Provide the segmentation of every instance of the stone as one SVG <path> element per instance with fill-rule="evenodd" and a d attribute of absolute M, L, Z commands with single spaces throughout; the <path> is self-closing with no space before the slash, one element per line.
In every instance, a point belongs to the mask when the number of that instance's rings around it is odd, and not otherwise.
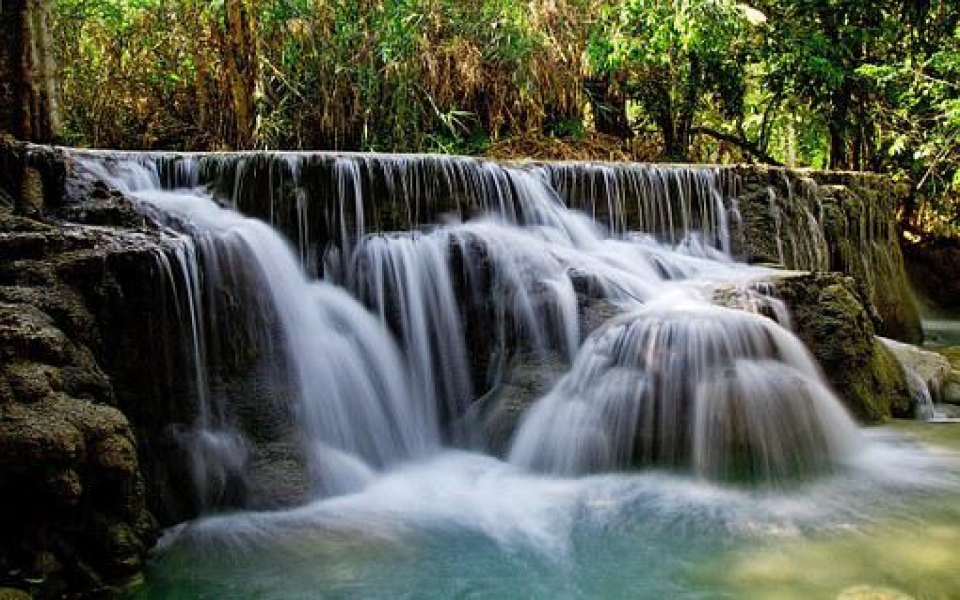
<path fill-rule="evenodd" d="M 57 180 L 63 174 L 64 162 L 50 159 L 56 152 L 12 153 L 0 140 L 0 191 L 12 204 L 0 213 L 0 493 L 5 509 L 0 515 L 0 561 L 6 573 L 5 583 L 29 589 L 42 597 L 75 596 L 122 586 L 140 576 L 147 550 L 157 537 L 157 522 L 147 510 L 142 469 L 131 423 L 117 407 L 106 405 L 117 401 L 113 380 L 101 366 L 112 351 L 117 358 L 109 365 L 129 370 L 137 381 L 124 381 L 124 400 L 129 404 L 164 405 L 149 394 L 168 394 L 162 386 L 140 386 L 157 362 L 157 341 L 147 326 L 123 326 L 121 335 L 103 336 L 105 328 L 125 317 L 145 321 L 153 316 L 137 298 L 155 299 L 151 267 L 165 247 L 158 232 L 126 231 L 44 221 L 64 201 Z M 159 429 L 170 422 L 168 417 L 155 420 Z M 115 271 L 123 269 L 122 283 L 116 282 Z M 117 199 L 112 200 L 117 213 L 124 214 Z"/>
<path fill-rule="evenodd" d="M 28 403 L 42 400 L 55 392 L 63 389 L 62 381 L 59 370 L 49 365 L 32 362 L 19 362 L 7 366 L 4 370 L 11 391 L 16 397 L 18 401 Z"/>
<path fill-rule="evenodd" d="M 138 472 L 138 464 L 135 446 L 128 434 L 113 433 L 94 443 L 91 451 L 92 463 L 106 471 L 119 473 L 132 476 Z"/>
<path fill-rule="evenodd" d="M 58 500 L 61 505 L 71 507 L 79 503 L 83 493 L 83 488 L 79 474 L 73 469 L 69 468 L 51 469 L 46 478 L 46 484 L 50 494 Z"/>
<path fill-rule="evenodd" d="M 31 306 L 15 305 L 0 303 L 0 356 L 9 361 L 17 359 L 32 359 L 53 364 L 62 364 L 65 360 L 70 342 L 62 332 L 54 326 L 50 318 L 39 310 Z"/>
<path fill-rule="evenodd" d="M 899 362 L 907 371 L 915 374 L 926 386 L 930 393 L 932 399 L 936 402 L 941 400 L 946 383 L 952 371 L 952 366 L 949 360 L 941 354 L 915 346 L 894 341 L 885 338 L 881 338 L 885 346 L 892 352 Z"/>
<path fill-rule="evenodd" d="M 728 168 L 739 180 L 740 191 L 737 200 L 741 223 L 732 230 L 734 252 L 752 263 L 773 263 L 792 270 L 841 272 L 855 279 L 861 293 L 876 312 L 871 315 L 875 331 L 881 335 L 918 344 L 923 338 L 918 306 L 909 282 L 900 245 L 900 236 L 894 216 L 903 192 L 885 177 L 863 173 L 824 172 L 756 166 L 738 166 Z"/>
<path fill-rule="evenodd" d="M 772 272 L 763 282 L 756 282 L 745 289 L 741 287 L 722 287 L 713 293 L 715 301 L 733 308 L 756 307 L 755 300 L 742 298 L 744 294 L 771 292 L 788 307 L 793 330 L 804 343 L 818 362 L 831 386 L 850 411 L 862 422 L 879 423 L 893 416 L 912 417 L 914 404 L 905 372 L 889 349 L 875 336 L 869 301 L 861 295 L 855 281 L 838 273 Z M 776 318 L 775 306 L 760 312 Z"/>
<path fill-rule="evenodd" d="M 503 456 L 509 451 L 510 443 L 523 417 L 536 400 L 544 396 L 567 371 L 568 366 L 559 356 L 540 357 L 527 353 L 522 353 L 512 360 L 502 383 L 475 402 L 472 408 L 472 417 L 483 433 L 483 442 L 487 450 L 496 455 Z"/>

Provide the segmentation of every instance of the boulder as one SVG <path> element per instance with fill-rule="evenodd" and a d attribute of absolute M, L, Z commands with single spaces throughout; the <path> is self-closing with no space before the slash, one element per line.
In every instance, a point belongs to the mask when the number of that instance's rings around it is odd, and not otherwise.
<path fill-rule="evenodd" d="M 892 352 L 903 367 L 909 372 L 914 373 L 919 380 L 925 385 L 933 401 L 938 402 L 942 400 L 945 387 L 952 371 L 952 366 L 949 360 L 942 354 L 915 346 L 881 338 L 885 346 Z"/>
<path fill-rule="evenodd" d="M 875 334 L 871 306 L 867 298 L 861 295 L 854 280 L 839 273 L 782 272 L 770 274 L 765 280 L 746 288 L 721 287 L 715 293 L 715 299 L 722 304 L 741 309 L 746 305 L 756 309 L 756 301 L 744 302 L 743 295 L 747 293 L 771 293 L 789 308 L 792 329 L 805 344 L 819 364 L 832 387 L 851 412 L 862 422 L 873 423 L 881 422 L 892 416 L 912 417 L 913 401 L 905 372 L 891 352 Z M 762 311 L 779 320 L 783 319 L 774 306 Z"/>

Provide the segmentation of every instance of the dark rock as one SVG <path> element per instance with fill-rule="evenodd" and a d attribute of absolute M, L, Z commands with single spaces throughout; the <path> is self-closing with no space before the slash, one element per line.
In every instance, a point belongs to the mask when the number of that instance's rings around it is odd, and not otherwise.
<path fill-rule="evenodd" d="M 569 365 L 559 357 L 555 356 L 544 357 L 525 353 L 514 357 L 509 366 L 503 382 L 478 400 L 472 408 L 472 419 L 483 433 L 482 442 L 486 450 L 496 455 L 504 456 L 508 451 L 511 441 L 523 417 L 536 400 L 545 395 L 567 371 Z"/>
<path fill-rule="evenodd" d="M 907 269 L 911 282 L 924 298 L 940 310 L 956 310 L 960 304 L 960 243 L 956 239 L 939 238 L 926 240 L 916 243 L 904 243 L 903 248 Z"/>

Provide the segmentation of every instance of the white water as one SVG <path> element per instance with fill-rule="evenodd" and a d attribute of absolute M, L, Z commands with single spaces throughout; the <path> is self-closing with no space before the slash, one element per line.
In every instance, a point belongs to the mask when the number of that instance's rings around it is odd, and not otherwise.
<path fill-rule="evenodd" d="M 263 352 L 279 351 L 294 395 L 294 418 L 314 477 L 313 487 L 326 493 L 341 493 L 362 487 L 370 478 L 370 471 L 427 453 L 439 445 L 435 406 L 422 395 L 414 394 L 395 342 L 371 314 L 343 290 L 323 281 L 308 280 L 288 243 L 271 226 L 219 206 L 200 189 L 164 191 L 149 164 L 123 163 L 109 172 L 90 162 L 87 168 L 148 207 L 175 221 L 187 235 L 183 240 L 188 250 L 176 255 L 190 291 L 188 311 L 195 337 L 199 413 L 195 431 L 182 435 L 190 444 L 198 487 L 208 486 L 208 479 L 225 479 L 225 472 L 242 469 L 244 438 L 229 421 L 228 398 L 214 406 L 206 378 L 208 354 L 202 348 L 202 321 L 214 321 L 225 308 L 216 303 L 214 293 L 224 287 L 239 295 L 254 292 L 241 299 L 255 304 L 247 307 L 266 329 L 277 328 L 256 340 Z M 272 348 L 273 337 L 279 340 L 279 348 Z"/>
<path fill-rule="evenodd" d="M 459 159 L 439 159 L 427 168 L 414 157 L 338 157 L 335 188 L 343 201 L 326 207 L 298 188 L 295 253 L 274 229 L 213 203 L 196 161 L 84 157 L 87 168 L 131 194 L 180 234 L 180 251 L 167 258 L 167 271 L 177 284 L 195 365 L 199 418 L 182 436 L 193 452 L 198 489 L 211 499 L 208 509 L 261 443 L 238 415 L 247 390 L 219 386 L 217 373 L 231 333 L 259 349 L 282 397 L 290 389 L 299 439 L 310 459 L 316 497 L 293 509 L 208 516 L 168 530 L 152 565 L 143 597 L 371 598 L 528 597 L 532 598 L 787 597 L 771 591 L 769 558 L 780 555 L 779 544 L 809 546 L 838 538 L 860 540 L 852 549 L 832 553 L 814 570 L 799 562 L 783 581 L 795 597 L 836 597 L 846 588 L 868 584 L 928 587 L 940 598 L 956 576 L 952 528 L 943 525 L 921 548 L 893 546 L 930 519 L 956 524 L 960 469 L 955 458 L 857 430 L 796 338 L 785 328 L 790 316 L 756 280 L 766 273 L 734 263 L 726 253 L 725 188 L 712 171 L 651 171 L 624 187 L 602 167 L 603 186 L 584 193 L 584 181 L 598 181 L 567 167 L 506 168 Z M 507 461 L 449 447 L 470 438 L 450 425 L 483 390 L 472 372 L 478 338 L 490 351 L 544 354 L 571 364 L 567 375 L 526 413 Z M 412 226 L 443 191 L 473 189 L 483 201 L 444 219 L 440 226 L 395 234 L 354 218 L 371 201 L 362 169 L 381 168 Z M 620 312 L 582 340 L 585 301 L 601 296 Z M 712 305 L 713 286 L 733 282 L 743 291 L 741 312 Z M 313 279 L 320 231 L 341 239 L 325 257 L 327 282 Z M 625 230 L 634 205 L 647 215 L 656 236 Z M 842 569 L 874 546 L 887 561 L 879 567 Z M 564 185 L 563 198 L 582 194 L 582 213 L 566 209 L 556 190 Z M 891 539 L 878 544 L 875 527 L 894 522 Z M 723 571 L 723 578 L 696 579 L 704 564 Z M 312 217 L 323 210 L 341 216 L 318 225 Z M 753 554 L 728 568 L 730 554 L 744 550 Z M 238 167 L 235 189 L 251 185 Z M 803 485 L 726 485 L 746 481 Z M 270 219 L 284 219 L 270 200 Z"/>
<path fill-rule="evenodd" d="M 696 473 L 715 478 L 741 477 L 763 481 L 786 479 L 831 468 L 831 463 L 857 446 L 858 431 L 837 400 L 820 381 L 818 370 L 799 341 L 769 319 L 680 297 L 672 297 L 647 304 L 608 323 L 588 339 L 567 376 L 526 415 L 513 445 L 510 460 L 529 467 L 567 475 L 623 468 L 634 462 L 678 466 L 690 465 Z"/>

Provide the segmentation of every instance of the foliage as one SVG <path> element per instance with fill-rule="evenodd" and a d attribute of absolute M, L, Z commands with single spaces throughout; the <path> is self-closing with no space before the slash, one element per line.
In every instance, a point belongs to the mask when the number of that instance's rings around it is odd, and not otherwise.
<path fill-rule="evenodd" d="M 747 14 L 740 5 L 728 0 L 628 0 L 608 6 L 603 19 L 591 36 L 587 64 L 595 71 L 617 77 L 643 111 L 642 117 L 650 120 L 661 134 L 667 156 L 681 159 L 687 156 L 696 119 L 707 104 L 724 118 L 737 120 L 743 113 L 747 79 L 746 70 L 750 47 L 750 22 Z"/>
<path fill-rule="evenodd" d="M 884 92 L 884 101 L 877 109 L 889 127 L 879 136 L 886 151 L 886 159 L 914 177 L 922 206 L 914 207 L 913 225 L 918 228 L 928 228 L 944 224 L 960 226 L 960 207 L 957 202 L 960 192 L 960 26 L 949 36 L 945 37 L 928 53 L 919 53 L 891 63 L 864 66 L 859 72 L 877 83 Z M 921 223 L 932 218 L 934 223 Z"/>
<path fill-rule="evenodd" d="M 619 139 L 645 157 L 658 146 L 661 159 L 711 161 L 756 160 L 808 166 L 889 171 L 915 184 L 917 203 L 904 211 L 907 223 L 920 228 L 919 216 L 935 213 L 938 218 L 959 225 L 960 166 L 960 6 L 949 0 L 750 0 L 438 0 L 62 0 L 56 3 L 53 27 L 61 72 L 66 142 L 80 145 L 181 149 L 285 148 L 482 153 L 506 140 L 564 136 L 564 148 L 591 147 L 589 138 Z"/>

